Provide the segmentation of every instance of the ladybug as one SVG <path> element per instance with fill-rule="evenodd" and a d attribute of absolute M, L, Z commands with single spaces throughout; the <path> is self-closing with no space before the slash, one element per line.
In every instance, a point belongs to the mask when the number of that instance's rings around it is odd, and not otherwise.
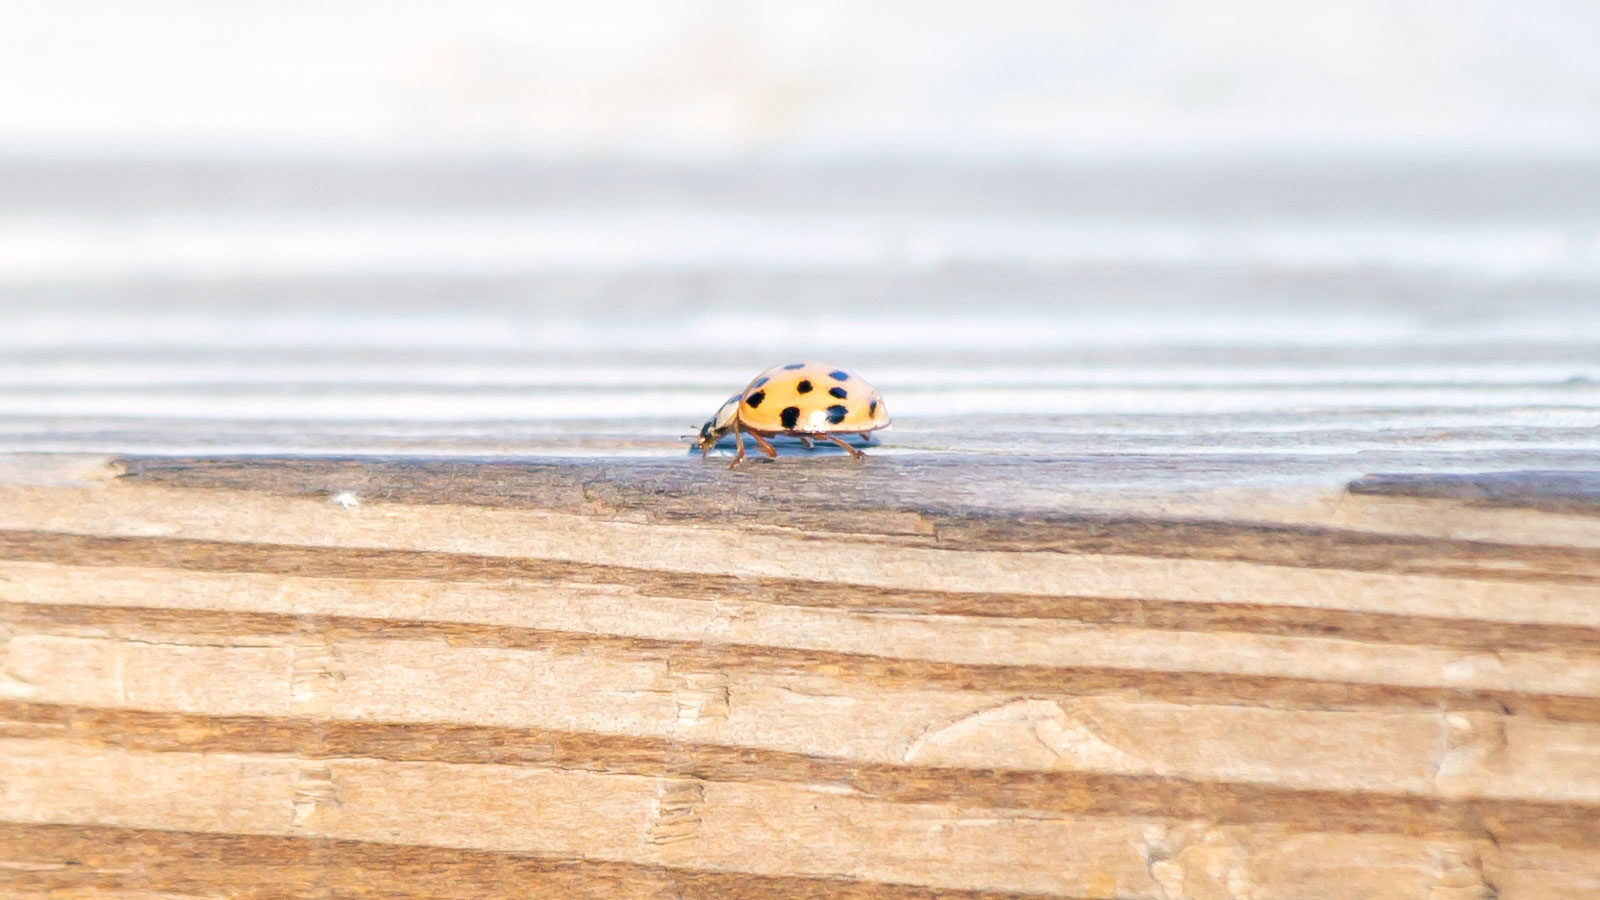
<path fill-rule="evenodd" d="M 820 362 L 800 362 L 772 368 L 760 373 L 742 392 L 730 397 L 702 427 L 696 443 L 704 457 L 725 434 L 734 433 L 738 451 L 731 466 L 737 466 L 745 456 L 743 434 L 748 434 L 767 457 L 777 457 L 777 452 L 765 438 L 782 434 L 796 437 L 810 450 L 813 438 L 830 440 L 859 460 L 865 454 L 841 439 L 842 434 L 864 436 L 889 424 L 889 418 L 879 392 L 853 372 Z"/>

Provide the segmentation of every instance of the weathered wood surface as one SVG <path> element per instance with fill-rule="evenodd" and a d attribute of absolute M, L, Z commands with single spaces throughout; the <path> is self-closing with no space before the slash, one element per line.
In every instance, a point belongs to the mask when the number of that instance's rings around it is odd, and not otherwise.
<path fill-rule="evenodd" d="M 1396 519 L 1383 477 L 1281 515 L 1233 494 L 1178 512 L 1075 509 L 1067 479 L 1037 482 L 1060 493 L 1055 514 L 1005 512 L 999 496 L 1016 471 L 993 466 L 957 478 L 932 461 L 820 458 L 732 471 L 699 462 L 12 458 L 0 500 L 0 631 L 4 636 L 2 883 L 14 896 L 575 896 L 1572 897 L 1600 886 L 1600 570 L 1591 514 L 1571 506 L 1594 475 L 1476 505 L 1476 495 L 1403 483 L 1408 518 Z M 1506 540 L 1448 538 L 1450 530 L 1486 532 L 1523 522 Z"/>
<path fill-rule="evenodd" d="M 1600 895 L 1600 322 L 1595 314 L 1600 168 L 1581 162 L 1087 164 L 1078 166 L 383 163 L 0 162 L 0 895 L 8 898 L 717 897 L 1551 900 Z M 895 425 L 860 466 L 831 449 L 728 469 L 680 441 L 757 370 L 793 357 L 848 364 L 884 391 Z"/>

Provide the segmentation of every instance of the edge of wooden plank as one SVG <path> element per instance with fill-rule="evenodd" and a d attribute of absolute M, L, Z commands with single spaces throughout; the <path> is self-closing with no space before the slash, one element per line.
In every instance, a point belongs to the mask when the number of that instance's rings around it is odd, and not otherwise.
<path fill-rule="evenodd" d="M 1055 514 L 1022 505 L 1006 508 L 1005 478 L 986 485 L 981 473 L 962 463 L 932 464 L 881 460 L 877 469 L 821 479 L 758 477 L 745 483 L 685 461 L 504 460 L 353 457 L 121 457 L 113 461 L 117 482 L 325 498 L 347 493 L 369 502 L 521 508 L 667 523 L 697 522 L 772 527 L 956 550 L 1038 551 L 1251 562 L 1273 565 L 1492 578 L 1593 581 L 1600 573 L 1594 554 L 1574 547 L 1378 533 L 1345 527 L 1197 515 L 1121 514 L 1076 508 L 1065 485 Z M 931 467 L 952 483 L 938 490 L 906 483 L 909 474 Z"/>

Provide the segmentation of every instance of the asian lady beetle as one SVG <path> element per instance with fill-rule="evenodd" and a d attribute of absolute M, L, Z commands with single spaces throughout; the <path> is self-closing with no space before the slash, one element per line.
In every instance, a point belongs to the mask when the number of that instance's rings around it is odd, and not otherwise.
<path fill-rule="evenodd" d="M 844 369 L 818 362 L 802 362 L 771 368 L 759 374 L 742 392 L 729 398 L 701 428 L 696 443 L 704 457 L 721 438 L 732 431 L 738 448 L 732 466 L 739 465 L 745 454 L 743 435 L 748 434 L 767 457 L 776 457 L 777 452 L 766 439 L 775 435 L 797 436 L 809 450 L 812 438 L 826 438 L 859 459 L 865 454 L 841 439 L 842 434 L 863 436 L 888 425 L 890 421 L 880 393 L 860 377 Z"/>

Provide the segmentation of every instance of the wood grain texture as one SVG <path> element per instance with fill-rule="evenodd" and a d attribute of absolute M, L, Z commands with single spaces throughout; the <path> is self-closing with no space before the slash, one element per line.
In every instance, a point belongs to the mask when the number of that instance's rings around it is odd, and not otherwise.
<path fill-rule="evenodd" d="M 73 826 L 0 824 L 0 844 L 25 863 L 0 869 L 0 886 L 14 897 L 223 897 L 255 900 L 386 897 L 479 900 L 536 897 L 740 900 L 771 897 L 842 898 L 849 900 L 1006 900 L 1019 894 L 939 889 L 829 878 L 768 877 L 646 865 L 410 845 L 326 839 Z"/>
<path fill-rule="evenodd" d="M 780 465 L 740 473 L 683 463 L 233 459 L 12 460 L 0 488 L 0 891 L 19 897 L 982 897 L 1135 898 L 1216 897 L 1530 898 L 1584 895 L 1600 881 L 1600 583 L 1583 528 L 1567 543 L 1556 521 L 1588 522 L 1567 481 L 1520 477 L 1517 495 L 1485 509 L 1452 494 L 1354 492 L 1322 500 L 1227 492 L 1113 509 L 1080 499 L 1059 473 L 1036 477 L 1032 504 L 1052 493 L 1053 513 L 1007 504 L 1011 469 L 981 466 L 960 479 L 934 465 L 879 459 L 838 479 L 792 479 Z"/>
<path fill-rule="evenodd" d="M 1455 500 L 1491 507 L 1537 508 L 1593 514 L 1600 509 L 1600 471 L 1524 471 L 1462 474 L 1411 473 L 1368 476 L 1351 482 L 1348 489 L 1354 494 Z"/>

